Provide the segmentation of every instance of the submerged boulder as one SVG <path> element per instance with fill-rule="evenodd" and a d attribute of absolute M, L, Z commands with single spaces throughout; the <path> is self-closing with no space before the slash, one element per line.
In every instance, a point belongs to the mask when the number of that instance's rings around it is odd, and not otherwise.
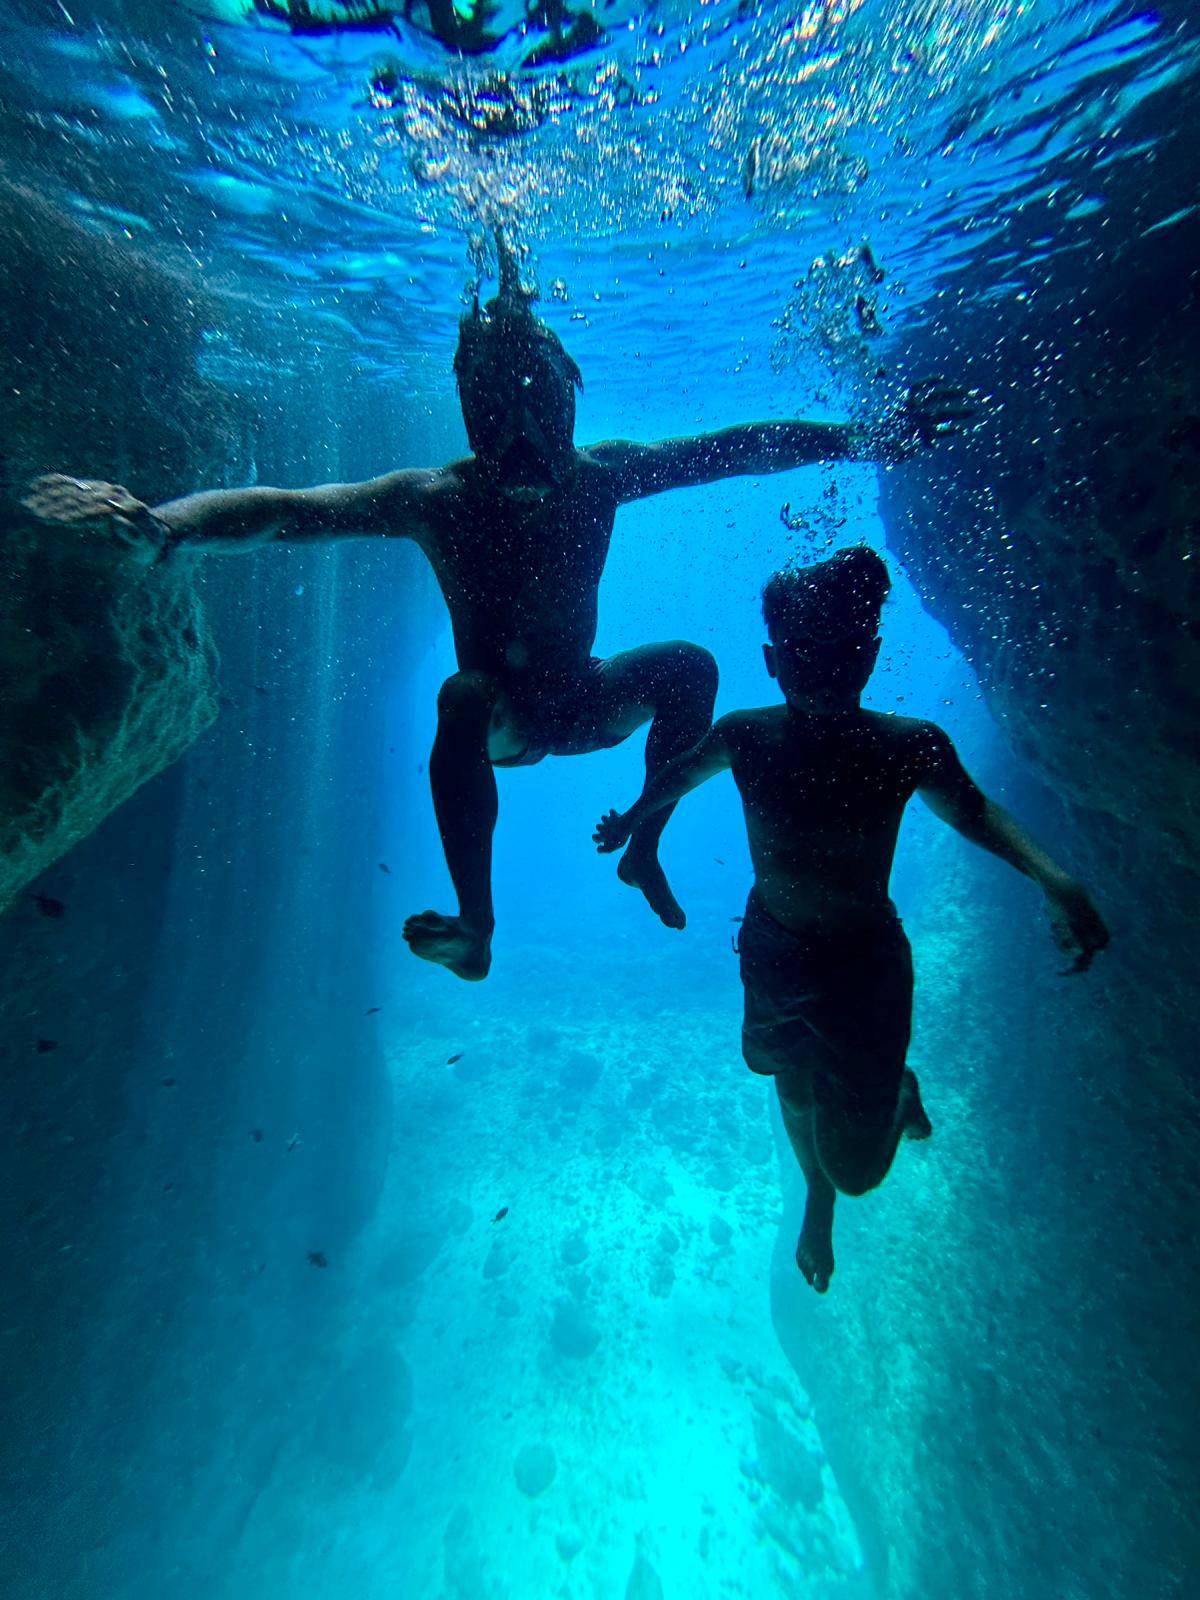
<path fill-rule="evenodd" d="M 95 539 L 44 529 L 20 509 L 19 498 L 30 477 L 51 470 L 124 482 L 150 502 L 241 474 L 247 428 L 241 409 L 225 390 L 198 375 L 197 359 L 213 308 L 188 284 L 63 214 L 33 193 L 5 183 L 0 186 L 0 424 L 4 450 L 0 505 L 3 539 L 0 636 L 0 909 L 149 778 L 178 757 L 215 717 L 215 652 L 187 558 L 142 568 Z"/>

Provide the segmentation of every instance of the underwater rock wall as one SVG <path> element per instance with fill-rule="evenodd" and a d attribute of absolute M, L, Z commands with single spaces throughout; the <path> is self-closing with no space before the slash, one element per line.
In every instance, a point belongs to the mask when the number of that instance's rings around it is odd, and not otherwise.
<path fill-rule="evenodd" d="M 1047 282 L 1032 304 L 976 302 L 953 328 L 934 328 L 916 340 L 905 365 L 966 373 L 999 403 L 976 438 L 951 452 L 933 453 L 881 475 L 881 507 L 890 548 L 902 559 L 929 606 L 974 665 L 994 711 L 1013 745 L 1065 798 L 1161 844 L 1165 853 L 1193 872 L 1200 868 L 1200 803 L 1195 778 L 1200 730 L 1200 277 L 1184 268 L 1200 252 L 1200 220 L 1174 225 L 1172 247 L 1081 283 Z"/>
<path fill-rule="evenodd" d="M 198 377 L 196 363 L 211 306 L 198 291 L 74 221 L 29 191 L 0 182 L 0 429 L 4 438 L 0 506 L 4 544 L 0 624 L 0 909 L 149 778 L 178 757 L 215 717 L 213 642 L 186 562 L 139 568 L 92 539 L 39 528 L 16 504 L 30 476 L 52 470 L 128 483 L 151 502 L 177 494 L 198 478 L 218 485 L 244 470 L 249 417 L 226 391 Z"/>
<path fill-rule="evenodd" d="M 1027 886 L 996 882 L 990 864 L 946 858 L 946 892 L 917 932 L 918 1024 L 915 1050 L 937 1132 L 927 1151 L 904 1150 L 881 1195 L 841 1206 L 844 1272 L 825 1305 L 811 1305 L 790 1264 L 790 1217 L 776 1266 L 776 1326 L 815 1402 L 823 1437 L 871 1554 L 881 1593 L 896 1600 L 945 1595 L 981 1600 L 1093 1600 L 1096 1595 L 1182 1596 L 1200 1560 L 1191 1417 L 1200 1398 L 1195 1368 L 1200 1276 L 1192 1241 L 1200 1119 L 1193 1071 L 1196 974 L 1178 955 L 1193 942 L 1200 822 L 1195 789 L 1199 670 L 1195 507 L 1200 496 L 1200 315 L 1196 216 L 1174 223 L 1169 242 L 1142 237 L 1167 202 L 1127 215 L 1046 277 L 1032 245 L 1014 271 L 1030 291 L 1023 299 L 962 296 L 958 319 L 916 331 L 904 367 L 963 375 L 1003 402 L 977 439 L 882 474 L 881 505 L 889 545 L 974 666 L 1013 755 L 996 766 L 1007 799 L 1093 887 L 1115 942 L 1086 980 L 1059 981 Z M 1030 216 L 1030 232 L 1052 231 L 1044 216 Z M 1106 259 L 1106 239 L 1131 241 Z"/>

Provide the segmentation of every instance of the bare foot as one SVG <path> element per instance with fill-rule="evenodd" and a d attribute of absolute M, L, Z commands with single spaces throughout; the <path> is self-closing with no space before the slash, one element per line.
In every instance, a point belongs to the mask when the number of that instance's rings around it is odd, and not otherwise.
<path fill-rule="evenodd" d="M 796 1249 L 796 1262 L 803 1276 L 818 1294 L 826 1294 L 834 1269 L 834 1258 L 832 1240 L 832 1213 L 815 1213 L 811 1206 L 806 1208 L 803 1227 Z"/>
<path fill-rule="evenodd" d="M 480 981 L 488 975 L 491 959 L 491 933 L 479 933 L 460 917 L 450 917 L 428 910 L 408 918 L 403 929 L 403 936 L 411 951 L 421 958 L 446 967 L 460 977 L 469 981 Z"/>
<path fill-rule="evenodd" d="M 931 1136 L 933 1129 L 921 1099 L 918 1081 L 914 1073 L 906 1068 L 903 1077 L 897 1112 L 902 1137 L 915 1140 L 924 1140 Z"/>
<path fill-rule="evenodd" d="M 667 927 L 682 929 L 686 924 L 686 916 L 672 893 L 656 855 L 636 855 L 628 849 L 617 866 L 618 877 L 627 885 L 640 889 L 652 909 Z"/>

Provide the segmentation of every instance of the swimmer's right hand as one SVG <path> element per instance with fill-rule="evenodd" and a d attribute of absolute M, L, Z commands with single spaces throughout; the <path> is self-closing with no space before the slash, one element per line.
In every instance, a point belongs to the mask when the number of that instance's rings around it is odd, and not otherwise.
<path fill-rule="evenodd" d="M 598 853 L 613 853 L 628 842 L 633 828 L 633 811 L 622 814 L 610 809 L 600 820 L 592 836 L 597 848 Z"/>
<path fill-rule="evenodd" d="M 80 479 L 60 474 L 49 474 L 33 480 L 21 504 L 45 523 L 96 533 L 113 541 L 128 555 L 146 565 L 161 559 L 169 547 L 169 530 L 150 508 L 121 486 L 104 481 Z"/>
<path fill-rule="evenodd" d="M 1088 971 L 1096 955 L 1108 947 L 1111 937 L 1109 931 L 1086 889 L 1079 883 L 1069 880 L 1049 891 L 1047 896 L 1054 940 L 1062 954 L 1070 958 L 1071 963 L 1060 975 L 1073 975 Z"/>

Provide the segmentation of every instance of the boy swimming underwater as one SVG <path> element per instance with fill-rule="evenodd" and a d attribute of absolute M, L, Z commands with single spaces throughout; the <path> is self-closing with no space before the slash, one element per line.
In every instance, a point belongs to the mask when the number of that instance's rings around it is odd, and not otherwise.
<path fill-rule="evenodd" d="M 770 643 L 764 647 L 767 670 L 783 691 L 786 704 L 727 714 L 695 747 L 652 777 L 628 813 L 607 812 L 593 836 L 602 854 L 617 850 L 644 820 L 724 769 L 731 768 L 743 801 L 754 874 L 739 945 L 745 1000 L 742 1053 L 753 1071 L 774 1076 L 786 1129 L 809 1190 L 796 1263 L 814 1290 L 826 1292 L 834 1267 L 832 1228 L 836 1192 L 859 1196 L 883 1182 L 901 1137 L 925 1138 L 931 1131 L 914 1074 L 905 1067 L 911 1020 L 912 969 L 909 945 L 887 890 L 904 806 L 915 792 L 958 832 L 1028 875 L 1046 894 L 1055 940 L 1081 973 L 1110 938 L 1090 898 L 966 773 L 948 735 L 935 724 L 864 710 L 859 703 L 878 656 L 880 611 L 891 584 L 883 559 L 859 546 L 808 568 L 777 573 L 765 588 L 763 607 Z"/>

